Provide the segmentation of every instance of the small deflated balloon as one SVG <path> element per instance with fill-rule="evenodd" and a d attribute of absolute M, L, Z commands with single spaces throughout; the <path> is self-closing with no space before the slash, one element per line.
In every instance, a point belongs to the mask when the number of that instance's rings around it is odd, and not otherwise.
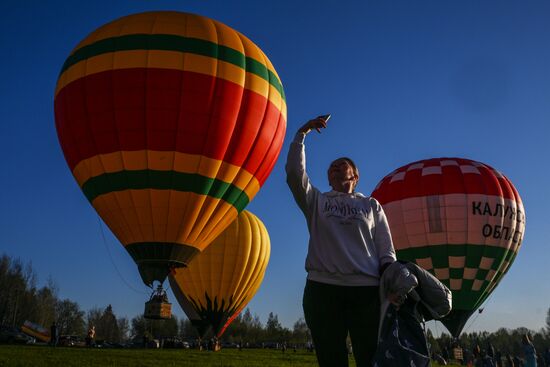
<path fill-rule="evenodd" d="M 58 137 L 69 167 L 88 200 L 137 263 L 144 283 L 150 285 L 155 280 L 163 281 L 171 267 L 184 266 L 230 224 L 255 196 L 273 168 L 282 145 L 286 127 L 286 103 L 281 81 L 267 56 L 244 35 L 217 21 L 194 14 L 160 11 L 126 16 L 100 27 L 83 40 L 72 52 L 62 67 L 55 92 L 55 115 Z"/>
<path fill-rule="evenodd" d="M 453 296 L 453 311 L 441 320 L 454 337 L 458 337 L 472 313 L 483 303 L 499 283 L 512 264 L 520 248 L 525 228 L 525 213 L 521 198 L 510 180 L 497 170 L 483 163 L 461 158 L 433 158 L 412 163 L 399 168 L 382 179 L 372 194 L 381 204 L 387 216 L 398 259 L 413 261 L 430 272 L 451 289 Z"/>
<path fill-rule="evenodd" d="M 268 233 L 263 223 L 254 214 L 244 210 L 233 223 L 185 268 L 174 269 L 169 278 L 171 287 L 181 307 L 202 336 L 211 326 L 215 334 L 219 337 L 234 318 L 251 300 L 261 285 L 270 256 L 270 241 Z"/>

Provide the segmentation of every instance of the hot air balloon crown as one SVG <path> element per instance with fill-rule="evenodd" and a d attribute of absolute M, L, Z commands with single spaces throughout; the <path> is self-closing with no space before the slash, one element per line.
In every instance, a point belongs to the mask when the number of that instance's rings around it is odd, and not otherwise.
<path fill-rule="evenodd" d="M 102 26 L 88 36 L 75 48 L 62 67 L 55 93 L 55 114 L 58 137 L 69 167 L 88 200 L 138 264 L 143 281 L 150 286 L 154 280 L 164 280 L 171 267 L 184 266 L 230 224 L 254 197 L 269 175 L 280 152 L 286 128 L 286 103 L 281 81 L 267 56 L 247 37 L 220 22 L 194 14 L 161 11 L 129 15 Z"/>
<path fill-rule="evenodd" d="M 498 284 L 513 262 L 520 248 L 525 228 L 525 213 L 521 198 L 510 180 L 497 170 L 484 163 L 462 158 L 434 158 L 414 162 L 398 168 L 382 179 L 372 194 L 382 205 L 387 216 L 398 258 L 415 262 L 433 274 L 453 291 L 453 311 L 442 320 L 454 336 L 458 336 L 470 315 L 483 303 Z"/>

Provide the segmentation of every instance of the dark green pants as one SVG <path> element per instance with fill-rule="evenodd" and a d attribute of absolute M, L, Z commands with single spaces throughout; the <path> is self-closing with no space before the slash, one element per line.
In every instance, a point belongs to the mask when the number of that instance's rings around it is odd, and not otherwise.
<path fill-rule="evenodd" d="M 303 301 L 304 316 L 312 335 L 317 357 L 320 367 L 348 367 L 348 356 L 346 340 L 349 331 L 357 367 L 372 367 L 372 359 L 376 351 L 380 306 L 378 290 L 378 286 L 338 286 L 321 283 L 308 280 L 305 287 Z"/>

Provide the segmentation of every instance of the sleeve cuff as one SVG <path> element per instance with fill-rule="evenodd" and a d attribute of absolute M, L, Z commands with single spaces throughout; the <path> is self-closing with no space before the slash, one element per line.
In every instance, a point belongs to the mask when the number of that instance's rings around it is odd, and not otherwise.
<path fill-rule="evenodd" d="M 381 264 L 381 265 L 379 269 L 379 275 L 381 276 L 384 272 L 394 261 L 388 261 Z"/>

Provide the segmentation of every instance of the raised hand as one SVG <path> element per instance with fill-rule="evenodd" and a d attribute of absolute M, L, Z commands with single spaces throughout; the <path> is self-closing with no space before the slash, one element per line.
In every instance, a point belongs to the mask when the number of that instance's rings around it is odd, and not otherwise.
<path fill-rule="evenodd" d="M 321 129 L 323 129 L 327 127 L 328 115 L 324 115 L 326 116 L 319 116 L 306 122 L 298 131 L 307 134 L 313 129 L 317 130 L 317 132 L 321 133 Z"/>

